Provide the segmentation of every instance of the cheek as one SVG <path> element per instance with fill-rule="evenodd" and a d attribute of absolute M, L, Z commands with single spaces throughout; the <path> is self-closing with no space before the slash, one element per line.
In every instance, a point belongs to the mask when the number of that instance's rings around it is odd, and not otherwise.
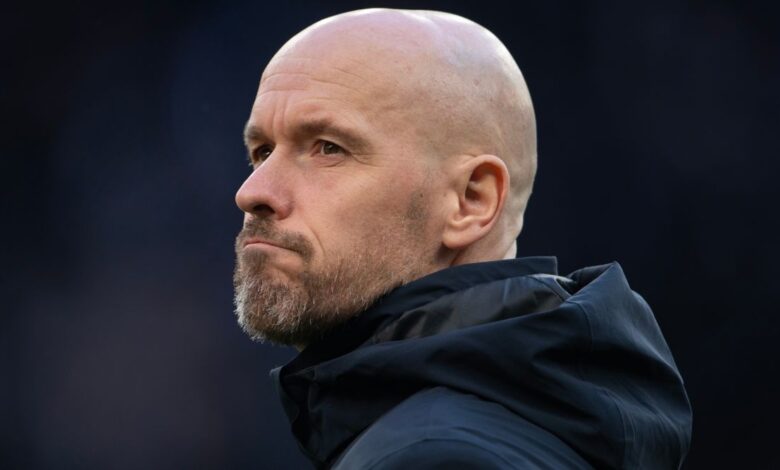
<path fill-rule="evenodd" d="M 353 178 L 339 178 L 324 174 L 319 174 L 316 183 L 309 183 L 297 193 L 296 209 L 299 217 L 297 222 L 303 225 L 301 228 L 309 232 L 313 242 L 320 246 L 326 257 L 333 256 L 334 252 L 346 253 L 364 238 L 378 229 L 377 223 L 382 221 L 382 214 L 386 212 L 390 204 L 384 198 L 378 197 L 372 186 L 360 183 Z"/>
<path fill-rule="evenodd" d="M 408 184 L 399 183 L 399 179 L 380 175 L 360 174 L 346 171 L 342 174 L 338 174 L 334 172 L 322 172 L 316 176 L 316 182 L 312 183 L 308 182 L 307 186 L 302 192 L 303 202 L 319 208 L 324 212 L 338 213 L 340 218 L 363 217 L 373 215 L 376 219 L 393 210 L 410 190 Z"/>
<path fill-rule="evenodd" d="M 391 235 L 410 219 L 425 219 L 429 217 L 429 196 L 425 192 L 423 182 L 406 172 L 391 173 L 387 171 L 358 174 L 337 167 L 311 176 L 298 193 L 298 207 L 304 223 L 326 253 L 333 251 L 345 252 L 364 246 L 369 239 L 373 244 Z"/>

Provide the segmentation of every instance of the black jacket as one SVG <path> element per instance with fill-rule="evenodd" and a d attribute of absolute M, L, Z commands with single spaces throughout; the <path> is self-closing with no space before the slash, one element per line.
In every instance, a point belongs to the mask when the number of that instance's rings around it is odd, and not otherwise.
<path fill-rule="evenodd" d="M 678 370 L 648 304 L 630 288 L 618 263 L 578 270 L 567 277 L 557 276 L 555 259 L 538 257 L 458 266 L 429 275 L 395 290 L 322 341 L 309 346 L 290 363 L 272 372 L 294 433 L 304 452 L 317 467 L 343 469 L 475 468 L 591 468 L 666 469 L 679 468 L 690 444 L 691 410 Z"/>

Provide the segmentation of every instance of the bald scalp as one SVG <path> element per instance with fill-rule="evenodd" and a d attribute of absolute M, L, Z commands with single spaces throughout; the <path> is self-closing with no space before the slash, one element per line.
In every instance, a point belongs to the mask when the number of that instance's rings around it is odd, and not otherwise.
<path fill-rule="evenodd" d="M 340 14 L 313 24 L 289 40 L 272 59 L 262 77 L 261 84 L 273 79 L 274 64 L 279 61 L 312 58 L 329 61 L 333 67 L 347 74 L 354 73 L 354 79 L 348 85 L 372 94 L 371 106 L 390 123 L 389 133 L 410 133 L 424 151 L 441 162 L 456 156 L 489 154 L 497 156 L 506 164 L 510 177 L 509 195 L 501 217 L 501 227 L 515 238 L 522 228 L 524 211 L 531 193 L 536 169 L 536 131 L 533 107 L 523 75 L 509 52 L 497 37 L 480 25 L 456 15 L 436 11 L 369 9 Z"/>

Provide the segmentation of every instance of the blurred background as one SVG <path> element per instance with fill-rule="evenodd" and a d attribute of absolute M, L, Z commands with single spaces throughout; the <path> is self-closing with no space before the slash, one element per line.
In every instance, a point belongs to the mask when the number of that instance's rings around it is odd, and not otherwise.
<path fill-rule="evenodd" d="M 318 19 L 347 10 L 380 4 L 354 1 L 161 1 L 129 2 L 45 2 L 5 7 L 0 20 L 0 113 L 2 204 L 0 360 L 0 468 L 308 468 L 293 441 L 267 372 L 295 356 L 290 349 L 252 343 L 237 327 L 232 311 L 233 240 L 242 222 L 233 194 L 248 173 L 241 136 L 264 64 L 290 36 Z M 585 2 L 556 0 L 515 3 L 450 1 L 384 2 L 384 6 L 437 9 L 461 14 L 486 26 L 505 42 L 525 73 L 537 109 L 540 149 L 538 178 L 519 243 L 519 255 L 558 255 L 562 274 L 586 265 L 620 261 L 632 285 L 653 307 L 685 379 L 694 410 L 694 436 L 686 468 L 780 468 L 776 439 L 780 328 L 775 270 L 780 257 L 776 232 L 780 109 L 780 40 L 777 8 L 767 3 L 724 1 Z"/>

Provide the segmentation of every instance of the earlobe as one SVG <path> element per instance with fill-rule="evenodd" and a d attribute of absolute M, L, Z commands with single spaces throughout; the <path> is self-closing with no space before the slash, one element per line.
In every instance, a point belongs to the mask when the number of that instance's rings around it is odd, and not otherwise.
<path fill-rule="evenodd" d="M 488 234 L 495 225 L 500 215 L 508 193 L 509 181 L 509 174 L 505 163 L 495 155 L 479 155 L 468 160 L 460 167 L 457 182 L 457 204 L 454 211 L 449 214 L 443 238 L 443 245 L 452 250 L 462 250 L 477 242 Z"/>

